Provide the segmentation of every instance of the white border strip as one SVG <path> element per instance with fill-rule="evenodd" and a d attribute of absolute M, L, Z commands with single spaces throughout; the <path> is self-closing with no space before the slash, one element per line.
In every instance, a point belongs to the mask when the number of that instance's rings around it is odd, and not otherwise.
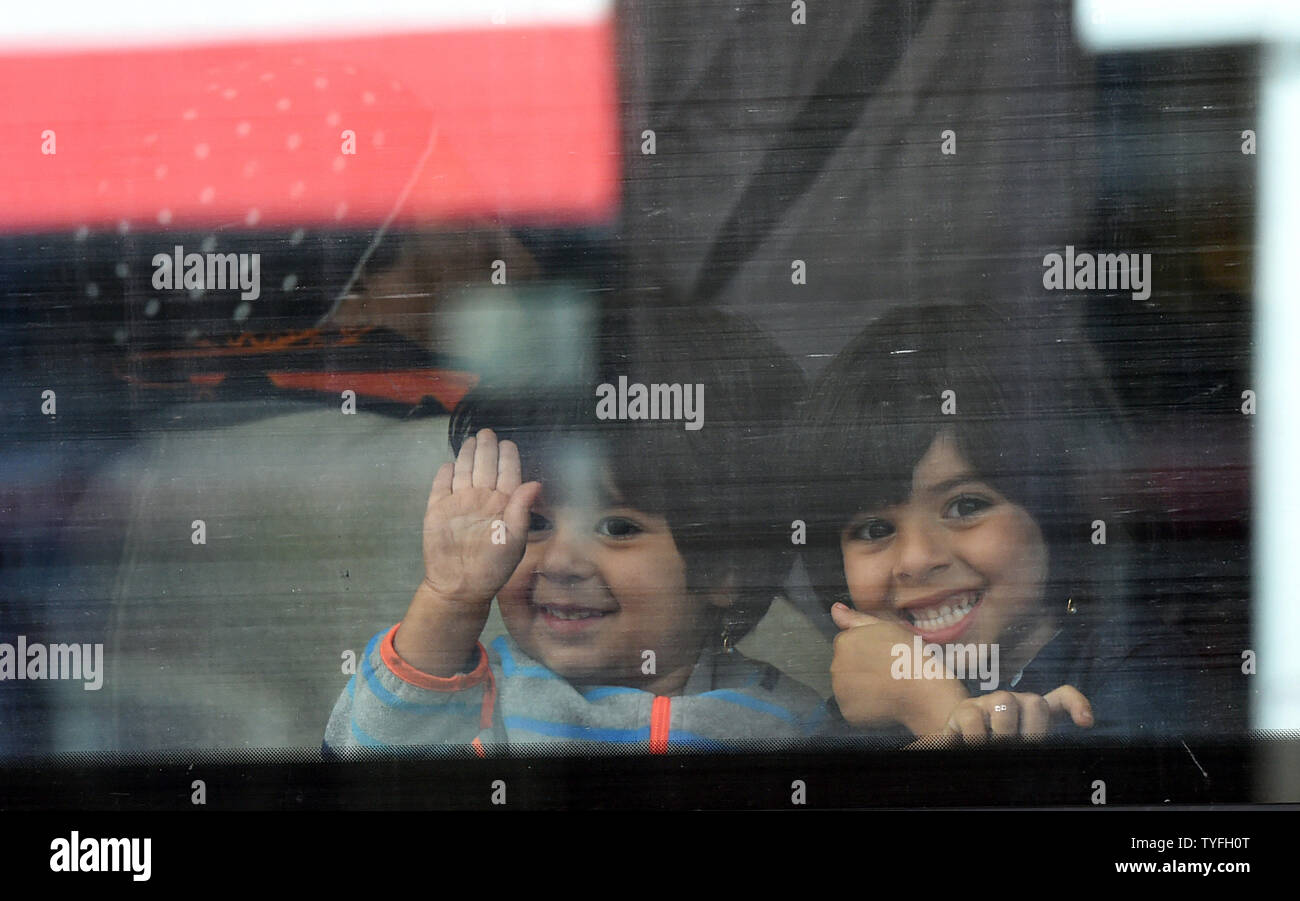
<path fill-rule="evenodd" d="M 1084 46 L 1093 51 L 1107 51 L 1219 45 L 1300 39 L 1300 0 L 1075 0 L 1075 30 Z"/>
<path fill-rule="evenodd" d="M 1296 455 L 1300 442 L 1300 414 L 1289 401 L 1300 384 L 1300 355 L 1295 350 L 1300 331 L 1300 285 L 1295 276 L 1296 251 L 1300 244 L 1300 173 L 1294 148 L 1300 145 L 1300 40 L 1265 48 L 1260 97 L 1256 320 L 1255 326 L 1257 403 L 1255 492 L 1255 558 L 1254 645 L 1257 652 L 1257 675 L 1244 677 L 1259 681 L 1252 714 L 1254 728 L 1268 730 L 1300 730 L 1300 655 L 1295 644 L 1300 638 L 1300 607 L 1293 564 L 1300 535 L 1300 477 Z"/>
<path fill-rule="evenodd" d="M 35 2 L 15 2 L 5 8 L 0 29 L 0 49 L 35 51 L 220 43 L 230 41 L 334 37 L 437 30 L 594 24 L 612 17 L 612 0 L 365 0 L 225 0 L 215 3 L 157 0 L 39 0 Z"/>

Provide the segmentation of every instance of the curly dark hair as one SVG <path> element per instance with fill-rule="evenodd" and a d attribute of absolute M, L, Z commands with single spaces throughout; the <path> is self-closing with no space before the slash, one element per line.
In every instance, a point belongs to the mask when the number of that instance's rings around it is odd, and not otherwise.
<path fill-rule="evenodd" d="M 456 408 L 448 430 L 453 453 L 479 429 L 489 428 L 519 445 L 526 479 L 554 480 L 563 493 L 566 470 L 581 447 L 582 474 L 609 478 L 624 503 L 666 518 L 685 563 L 689 590 L 730 588 L 735 598 L 725 614 L 727 635 L 736 641 L 755 626 L 783 585 L 795 557 L 786 515 L 788 485 L 782 460 L 788 418 L 805 389 L 801 369 L 769 338 L 744 317 L 710 308 L 664 305 L 652 307 L 606 302 L 595 322 L 573 379 L 520 379 L 518 371 L 502 379 L 485 378 Z M 597 418 L 597 385 L 616 384 L 621 375 L 631 383 L 704 385 L 704 424 L 697 430 L 686 430 L 683 421 L 616 421 Z M 519 359 L 518 367 L 536 366 L 536 360 Z"/>

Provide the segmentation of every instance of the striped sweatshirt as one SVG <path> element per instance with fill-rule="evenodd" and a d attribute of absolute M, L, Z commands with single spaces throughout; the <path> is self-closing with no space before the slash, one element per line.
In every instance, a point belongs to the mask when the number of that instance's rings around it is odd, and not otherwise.
<path fill-rule="evenodd" d="M 822 734 L 832 723 L 824 701 L 814 691 L 769 665 L 749 660 L 737 651 L 705 650 L 680 695 L 669 697 L 623 686 L 575 686 L 526 655 L 507 635 L 495 639 L 488 648 L 478 645 L 476 666 L 469 672 L 441 679 L 419 671 L 398 656 L 393 643 L 397 625 L 371 639 L 358 669 L 338 699 L 328 724 L 323 749 L 328 757 L 350 748 L 427 747 L 444 751 L 469 748 L 484 757 L 496 746 L 571 744 L 575 752 L 616 751 L 653 754 L 684 750 L 715 751 L 753 749 L 765 742 L 791 742 Z"/>

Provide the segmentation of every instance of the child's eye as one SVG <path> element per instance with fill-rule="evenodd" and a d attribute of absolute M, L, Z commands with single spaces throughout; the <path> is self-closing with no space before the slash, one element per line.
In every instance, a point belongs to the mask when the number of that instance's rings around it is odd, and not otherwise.
<path fill-rule="evenodd" d="M 893 524 L 886 520 L 880 519 L 870 519 L 855 525 L 850 536 L 855 540 L 868 541 L 879 541 L 891 536 L 895 530 Z"/>
<path fill-rule="evenodd" d="M 958 518 L 966 518 L 976 515 L 992 506 L 992 502 L 984 498 L 968 495 L 963 495 L 950 502 L 945 514 Z"/>
<path fill-rule="evenodd" d="M 529 529 L 530 533 L 547 531 L 551 529 L 552 525 L 550 521 L 545 517 L 533 511 L 530 515 Z"/>
<path fill-rule="evenodd" d="M 624 517 L 606 517 L 598 523 L 596 529 L 598 533 L 606 537 L 617 538 L 629 538 L 638 534 L 643 531 L 640 525 L 633 521 Z"/>

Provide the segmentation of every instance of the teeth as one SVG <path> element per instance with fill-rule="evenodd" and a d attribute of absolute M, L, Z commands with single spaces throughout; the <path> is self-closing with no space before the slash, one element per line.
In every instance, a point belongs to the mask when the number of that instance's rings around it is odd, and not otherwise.
<path fill-rule="evenodd" d="M 545 607 L 541 608 L 549 615 L 558 619 L 565 620 L 580 620 L 604 615 L 603 611 L 585 610 L 580 609 L 570 610 L 564 610 L 556 608 Z"/>
<path fill-rule="evenodd" d="M 955 605 L 945 604 L 938 607 L 917 611 L 907 611 L 916 627 L 924 631 L 933 631 L 954 625 L 965 617 L 982 598 L 982 593 L 967 594 L 964 600 Z"/>

